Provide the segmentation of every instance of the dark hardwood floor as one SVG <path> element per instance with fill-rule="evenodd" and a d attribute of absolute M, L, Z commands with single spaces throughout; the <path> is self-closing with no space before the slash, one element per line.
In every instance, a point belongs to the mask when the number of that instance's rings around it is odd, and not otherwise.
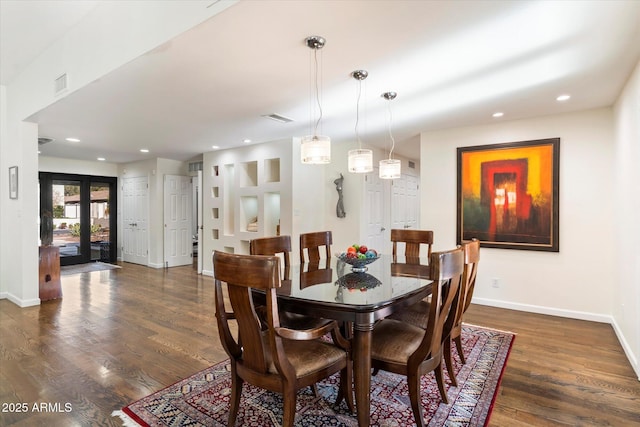
<path fill-rule="evenodd" d="M 157 270 L 124 263 L 122 269 L 67 276 L 62 278 L 63 298 L 22 310 L 7 300 L 0 300 L 0 426 L 120 426 L 120 419 L 110 416 L 113 411 L 226 358 L 218 338 L 214 315 L 212 278 L 197 275 L 191 266 Z M 640 385 L 610 325 L 526 313 L 475 305 L 468 311 L 467 323 L 513 331 L 518 334 L 506 368 L 490 422 L 490 426 L 640 426 Z"/>

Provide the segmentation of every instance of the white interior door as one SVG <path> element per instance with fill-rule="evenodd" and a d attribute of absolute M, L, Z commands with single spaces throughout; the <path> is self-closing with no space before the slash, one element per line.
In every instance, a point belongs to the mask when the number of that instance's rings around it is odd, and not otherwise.
<path fill-rule="evenodd" d="M 388 252 L 388 232 L 386 229 L 388 225 L 385 220 L 385 194 L 383 182 L 379 177 L 378 169 L 374 169 L 373 173 L 365 175 L 365 208 L 363 214 L 363 218 L 366 229 L 365 232 L 366 236 L 365 243 L 368 247 L 373 248 L 384 253 Z"/>
<path fill-rule="evenodd" d="M 123 223 L 123 244 L 122 251 L 123 261 L 144 265 L 148 265 L 148 204 L 149 198 L 148 177 L 123 178 L 122 192 L 123 202 L 123 209 L 122 213 Z"/>
<path fill-rule="evenodd" d="M 191 178 L 187 176 L 165 175 L 164 180 L 164 261 L 166 267 L 170 267 L 191 264 L 193 255 L 192 222 L 192 182 Z"/>
<path fill-rule="evenodd" d="M 419 192 L 419 178 L 411 175 L 405 175 L 406 186 L 405 197 L 406 202 L 405 207 L 406 212 L 405 223 L 409 228 L 418 229 L 420 213 Z"/>
<path fill-rule="evenodd" d="M 198 171 L 197 180 L 197 185 L 196 198 L 197 202 L 196 206 L 197 214 L 196 212 L 197 224 L 197 270 L 198 274 L 202 274 L 203 266 L 203 207 L 203 193 L 202 189 L 203 181 L 203 176 L 202 171 Z"/>
<path fill-rule="evenodd" d="M 392 181 L 391 210 L 391 215 L 392 219 L 391 226 L 395 229 L 417 229 L 419 226 L 419 210 L 420 206 L 419 193 L 419 178 L 411 175 L 402 174 L 400 178 Z"/>

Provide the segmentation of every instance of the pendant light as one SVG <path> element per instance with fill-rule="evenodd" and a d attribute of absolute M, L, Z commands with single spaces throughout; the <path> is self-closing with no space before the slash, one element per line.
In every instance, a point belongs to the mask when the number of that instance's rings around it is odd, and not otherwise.
<path fill-rule="evenodd" d="M 395 141 L 392 134 L 391 129 L 392 114 L 391 113 L 391 101 L 397 96 L 397 92 L 386 92 L 381 95 L 388 101 L 389 119 L 388 129 L 391 142 L 391 148 L 389 154 L 389 158 L 384 160 L 380 160 L 379 165 L 379 177 L 382 179 L 396 179 L 401 177 L 401 161 L 393 158 L 393 151 L 395 147 Z"/>
<path fill-rule="evenodd" d="M 317 103 L 319 111 L 319 116 L 315 124 L 312 135 L 303 136 L 301 140 L 301 161 L 305 164 L 325 164 L 330 163 L 331 157 L 331 146 L 330 137 L 316 134 L 322 118 L 322 107 L 320 102 L 318 76 L 318 58 L 317 56 L 318 50 L 323 48 L 326 42 L 324 38 L 320 36 L 310 36 L 305 41 L 308 47 L 314 50 L 315 76 L 314 74 L 315 86 L 315 100 Z"/>
<path fill-rule="evenodd" d="M 348 153 L 348 171 L 354 173 L 367 173 L 373 171 L 373 152 L 369 149 L 363 149 L 362 146 L 358 131 L 359 117 L 359 107 L 362 89 L 362 81 L 368 77 L 368 72 L 365 70 L 357 70 L 352 73 L 352 77 L 357 80 L 359 84 L 358 89 L 358 94 L 356 108 L 356 116 L 355 133 L 358 144 L 358 149 L 350 150 Z"/>

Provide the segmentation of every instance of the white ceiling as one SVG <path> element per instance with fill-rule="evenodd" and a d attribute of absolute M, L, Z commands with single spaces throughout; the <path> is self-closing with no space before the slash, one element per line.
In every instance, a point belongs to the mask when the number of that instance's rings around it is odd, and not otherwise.
<path fill-rule="evenodd" d="M 388 104 L 380 95 L 389 90 L 399 93 L 391 105 L 393 133 L 397 152 L 412 158 L 419 158 L 418 135 L 422 131 L 539 116 L 612 105 L 640 57 L 640 1 L 271 1 L 242 1 L 198 26 L 77 91 L 34 115 L 31 119 L 39 124 L 39 134 L 57 140 L 41 147 L 42 155 L 91 160 L 101 157 L 117 163 L 144 159 L 139 148 L 149 148 L 147 156 L 186 160 L 212 149 L 214 144 L 224 148 L 242 145 L 245 138 L 255 143 L 310 134 L 313 51 L 304 44 L 305 37 L 319 34 L 328 40 L 319 54 L 322 71 L 322 133 L 330 136 L 334 143 L 356 147 L 355 130 L 358 83 L 350 75 L 353 70 L 366 69 L 370 76 L 363 82 L 358 131 L 365 146 L 389 147 Z M 96 2 L 64 1 L 51 2 L 35 1 L 12 2 L 1 0 L 2 78 L 8 79 L 84 15 Z M 285 125 L 260 117 L 273 112 L 295 120 Z M 571 100 L 560 104 L 554 99 L 562 93 L 571 93 Z M 65 137 L 78 137 L 81 143 L 66 143 Z M 497 110 L 505 113 L 499 120 L 491 116 Z"/>

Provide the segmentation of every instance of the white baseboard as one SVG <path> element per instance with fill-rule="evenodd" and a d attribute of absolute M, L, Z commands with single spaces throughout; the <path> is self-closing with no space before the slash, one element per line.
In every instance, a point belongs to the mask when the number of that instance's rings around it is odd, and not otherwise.
<path fill-rule="evenodd" d="M 203 269 L 202 273 L 200 274 L 213 277 L 213 271 L 205 270 Z"/>
<path fill-rule="evenodd" d="M 637 376 L 640 382 L 640 366 L 638 363 L 638 359 L 626 339 L 614 317 L 612 320 L 612 326 L 621 345 L 629 361 Z"/>
<path fill-rule="evenodd" d="M 29 299 L 23 300 L 10 293 L 4 293 L 5 297 L 18 306 L 22 308 L 40 305 L 41 302 L 39 298 Z"/>
<path fill-rule="evenodd" d="M 611 315 L 606 315 L 602 314 L 560 309 L 534 305 L 509 302 L 500 300 L 496 300 L 481 298 L 473 298 L 472 303 L 527 312 L 549 315 L 575 319 L 592 321 L 611 324 L 613 323 L 613 319 Z"/>
<path fill-rule="evenodd" d="M 619 327 L 612 316 L 594 313 L 576 311 L 524 304 L 481 298 L 473 298 L 472 303 L 483 305 L 534 313 L 596 322 L 611 324 L 622 347 L 640 382 L 640 368 L 637 357 L 632 350 Z"/>
<path fill-rule="evenodd" d="M 0 292 L 0 299 L 7 299 L 8 295 L 7 296 L 7 292 Z"/>

